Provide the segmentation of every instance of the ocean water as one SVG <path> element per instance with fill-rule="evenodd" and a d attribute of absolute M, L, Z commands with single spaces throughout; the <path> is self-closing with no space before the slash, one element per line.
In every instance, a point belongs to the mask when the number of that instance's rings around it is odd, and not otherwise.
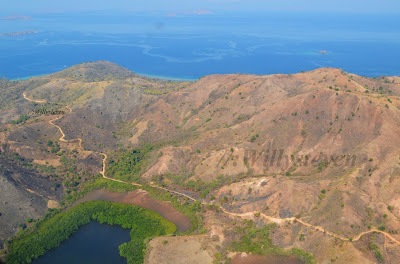
<path fill-rule="evenodd" d="M 352 73 L 374 77 L 382 75 L 400 75 L 400 17 L 393 15 L 359 14 L 328 14 L 284 12 L 280 13 L 248 13 L 216 12 L 212 15 L 179 15 L 175 17 L 168 17 L 163 13 L 99 11 L 89 12 L 45 13 L 23 14 L 32 16 L 33 20 L 0 20 L 0 33 L 16 32 L 34 29 L 40 33 L 20 36 L 0 36 L 0 77 L 16 78 L 53 73 L 75 64 L 89 61 L 104 60 L 112 61 L 137 73 L 168 78 L 185 79 L 196 79 L 209 74 L 240 73 L 260 74 L 291 73 L 310 70 L 321 67 L 336 67 Z M 327 54 L 319 54 L 323 50 L 327 50 Z"/>

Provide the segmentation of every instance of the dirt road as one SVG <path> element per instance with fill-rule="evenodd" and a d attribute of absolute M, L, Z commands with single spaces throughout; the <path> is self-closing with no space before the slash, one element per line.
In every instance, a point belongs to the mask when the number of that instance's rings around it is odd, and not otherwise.
<path fill-rule="evenodd" d="M 262 213 L 257 212 L 237 213 L 230 212 L 220 206 L 220 210 L 226 214 L 233 216 L 242 217 L 250 217 L 255 215 L 259 213 L 259 216 L 264 218 L 271 222 L 279 224 L 290 221 L 291 222 L 297 222 L 305 226 L 313 229 L 317 231 L 320 231 L 329 236 L 334 237 L 343 241 L 355 241 L 359 240 L 362 236 L 369 233 L 376 232 L 380 233 L 384 235 L 395 243 L 395 244 L 400 245 L 400 241 L 395 238 L 387 232 L 379 230 L 375 228 L 361 233 L 354 238 L 350 239 L 336 234 L 327 230 L 321 226 L 316 226 L 305 222 L 300 219 L 294 217 L 288 218 L 277 218 L 266 215 Z M 134 185 L 141 187 L 144 185 L 135 183 L 131 183 L 116 179 L 106 176 L 106 163 L 108 156 L 104 153 L 100 153 L 104 156 L 103 161 L 103 167 L 100 173 L 106 179 L 121 183 Z M 65 140 L 65 135 L 60 126 L 53 123 L 53 122 L 62 118 L 62 115 L 58 117 L 49 121 L 50 124 L 58 128 L 62 135 L 59 140 L 66 143 L 79 142 L 79 145 L 82 149 L 82 139 L 80 138 L 69 140 Z M 199 202 L 204 205 L 207 205 L 208 203 L 201 200 L 196 199 L 186 194 L 152 184 L 150 185 L 155 188 L 182 196 L 196 202 Z M 45 103 L 47 100 L 34 100 L 27 98 L 24 91 L 23 95 L 25 99 L 33 102 L 40 103 Z M 67 106 L 70 110 L 72 113 L 72 109 Z"/>

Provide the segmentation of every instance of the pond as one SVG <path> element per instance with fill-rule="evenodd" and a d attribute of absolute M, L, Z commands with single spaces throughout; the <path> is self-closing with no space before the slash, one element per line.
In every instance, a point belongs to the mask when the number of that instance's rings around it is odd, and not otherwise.
<path fill-rule="evenodd" d="M 59 247 L 51 250 L 33 262 L 36 264 L 68 264 L 72 263 L 77 264 L 94 264 L 127 263 L 127 260 L 119 255 L 118 246 L 131 240 L 130 235 L 130 230 L 122 228 L 118 226 L 113 226 L 105 224 L 101 224 L 96 221 L 90 222 L 90 224 L 83 226 L 67 240 L 61 243 Z"/>

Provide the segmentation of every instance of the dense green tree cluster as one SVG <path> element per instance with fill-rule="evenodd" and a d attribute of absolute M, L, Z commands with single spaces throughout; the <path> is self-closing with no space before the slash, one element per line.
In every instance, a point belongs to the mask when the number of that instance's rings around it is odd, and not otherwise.
<path fill-rule="evenodd" d="M 282 255 L 291 255 L 301 260 L 306 264 L 312 264 L 316 262 L 312 254 L 297 248 L 293 248 L 288 251 L 273 245 L 270 238 L 270 234 L 275 227 L 275 223 L 257 228 L 252 220 L 243 220 L 243 222 L 239 225 L 234 228 L 235 237 L 235 241 L 231 243 L 228 247 L 230 251 L 235 252 L 244 252 L 256 254 L 261 255 L 269 255 L 273 254 Z"/>
<path fill-rule="evenodd" d="M 119 150 L 115 153 L 108 159 L 107 170 L 107 174 L 115 178 L 131 181 L 139 181 L 141 173 L 143 173 L 145 168 L 146 162 L 151 152 L 155 147 L 148 145 L 140 149 L 128 149 L 130 150 L 123 149 Z"/>
<path fill-rule="evenodd" d="M 113 203 L 102 201 L 92 201 L 80 204 L 65 212 L 56 212 L 49 214 L 42 220 L 36 223 L 31 227 L 18 233 L 12 240 L 9 246 L 9 253 L 7 257 L 7 263 L 31 263 L 32 260 L 46 253 L 47 251 L 60 245 L 61 242 L 67 239 L 83 225 L 90 223 L 93 220 L 114 225 L 119 225 L 124 228 L 131 229 L 131 241 L 123 244 L 119 247 L 121 256 L 127 257 L 128 263 L 142 263 L 143 261 L 146 242 L 149 238 L 171 234 L 176 231 L 176 226 L 172 223 L 161 217 L 158 213 L 139 207 L 131 205 Z"/>
<path fill-rule="evenodd" d="M 60 151 L 60 146 L 57 141 L 48 140 L 47 145 L 47 146 L 51 148 L 51 153 L 58 153 L 56 152 Z"/>

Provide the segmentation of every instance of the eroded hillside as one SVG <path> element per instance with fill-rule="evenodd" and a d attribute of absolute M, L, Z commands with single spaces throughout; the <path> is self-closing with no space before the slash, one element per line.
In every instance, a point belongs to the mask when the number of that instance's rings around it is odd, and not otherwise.
<path fill-rule="evenodd" d="M 179 190 L 208 203 L 221 205 L 227 212 L 246 214 L 258 223 L 271 221 L 253 213 L 257 212 L 273 219 L 297 219 L 305 223 L 280 224 L 272 235 L 273 243 L 286 248 L 295 246 L 315 254 L 318 263 L 325 263 L 332 259 L 340 263 L 376 263 L 381 257 L 370 243 L 375 243 L 385 262 L 394 263 L 400 253 L 398 244 L 382 233 L 369 233 L 356 239 L 363 232 L 377 229 L 392 235 L 395 240 L 400 241 L 400 176 L 400 77 L 367 78 L 347 73 L 337 69 L 325 68 L 299 74 L 261 76 L 236 74 L 206 76 L 193 83 L 157 80 L 140 76 L 109 62 L 93 62 L 72 67 L 61 72 L 20 82 L 3 84 L 2 94 L 9 99 L 1 105 L 0 141 L 7 146 L 8 152 L 32 159 L 32 163 L 52 170 L 62 179 L 66 195 L 76 192 L 81 183 L 98 176 L 102 166 L 102 153 L 108 153 L 107 168 L 108 177 L 114 177 L 125 181 L 150 182 L 172 189 Z M 222 246 L 234 237 L 231 222 L 219 216 L 220 212 L 211 211 L 203 215 L 206 227 L 219 237 Z M 42 114 L 39 109 L 64 111 L 64 114 Z M 325 230 L 330 234 L 316 231 L 315 227 Z M 48 186 L 41 186 L 44 192 Z"/>

